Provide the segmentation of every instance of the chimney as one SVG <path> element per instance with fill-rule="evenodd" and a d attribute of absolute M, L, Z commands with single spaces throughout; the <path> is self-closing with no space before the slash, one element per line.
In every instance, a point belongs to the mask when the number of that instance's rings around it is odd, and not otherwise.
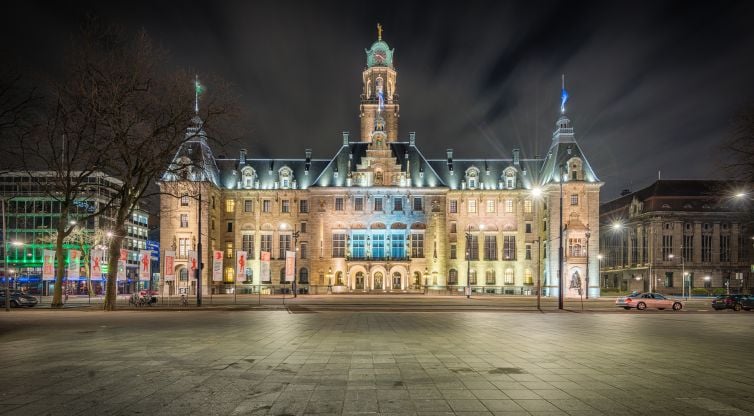
<path fill-rule="evenodd" d="M 349 144 L 349 133 L 348 131 L 344 131 L 342 132 L 343 140 L 343 146 L 348 146 Z"/>
<path fill-rule="evenodd" d="M 409 132 L 409 142 L 410 146 L 415 146 L 416 134 L 415 132 Z"/>
<path fill-rule="evenodd" d="M 514 165 L 518 166 L 520 163 L 520 151 L 518 148 L 514 148 L 512 152 L 513 152 L 513 161 Z"/>
<path fill-rule="evenodd" d="M 240 152 L 239 161 L 239 165 L 245 165 L 246 161 L 247 149 L 241 149 Z"/>

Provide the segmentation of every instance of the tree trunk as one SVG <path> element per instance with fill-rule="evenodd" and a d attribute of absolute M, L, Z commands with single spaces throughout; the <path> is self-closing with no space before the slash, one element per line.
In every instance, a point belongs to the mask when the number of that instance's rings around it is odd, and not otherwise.
<path fill-rule="evenodd" d="M 62 308 L 63 306 L 62 289 L 63 277 L 65 273 L 65 255 L 64 248 L 65 232 L 68 214 L 67 209 L 63 206 L 57 229 L 57 233 L 55 246 L 56 260 L 56 268 L 53 298 L 51 305 L 52 308 Z"/>
<path fill-rule="evenodd" d="M 118 263 L 120 259 L 120 251 L 125 233 L 125 227 L 116 225 L 115 229 L 113 231 L 113 236 L 108 247 L 108 269 L 105 294 L 104 307 L 104 311 L 112 311 L 116 310 L 117 294 L 117 281 Z"/>

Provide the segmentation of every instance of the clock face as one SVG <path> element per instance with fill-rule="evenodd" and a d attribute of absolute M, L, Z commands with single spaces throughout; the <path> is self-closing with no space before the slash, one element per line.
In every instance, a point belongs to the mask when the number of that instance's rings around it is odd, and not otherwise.
<path fill-rule="evenodd" d="M 380 50 L 376 50 L 374 54 L 375 61 L 379 63 L 383 63 L 385 61 L 386 55 L 385 51 Z"/>

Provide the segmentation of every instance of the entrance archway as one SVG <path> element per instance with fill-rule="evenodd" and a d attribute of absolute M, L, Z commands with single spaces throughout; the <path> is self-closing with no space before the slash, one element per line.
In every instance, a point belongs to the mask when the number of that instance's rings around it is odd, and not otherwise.
<path fill-rule="evenodd" d="M 415 271 L 413 277 L 413 288 L 416 289 L 421 289 L 422 284 L 421 281 L 421 273 L 417 271 Z"/>
<path fill-rule="evenodd" d="M 377 290 L 383 290 L 384 288 L 384 277 L 382 272 L 375 272 L 373 276 L 374 282 L 374 289 Z"/>
<path fill-rule="evenodd" d="M 401 281 L 402 275 L 398 272 L 394 272 L 392 276 L 392 289 L 395 290 L 402 290 Z"/>
<path fill-rule="evenodd" d="M 355 289 L 359 290 L 363 290 L 365 287 L 365 278 L 364 273 L 360 271 L 356 273 L 355 278 Z"/>

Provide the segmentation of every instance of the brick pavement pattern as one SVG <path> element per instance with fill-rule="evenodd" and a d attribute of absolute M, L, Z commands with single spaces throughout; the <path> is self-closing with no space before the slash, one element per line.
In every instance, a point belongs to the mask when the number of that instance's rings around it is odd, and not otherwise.
<path fill-rule="evenodd" d="M 754 350 L 753 313 L 685 314 L 666 312 L 647 314 L 596 313 L 374 312 L 217 311 L 89 312 L 74 311 L 17 311 L 0 315 L 0 356 L 3 362 L 0 383 L 0 414 L 39 415 L 503 415 L 754 415 Z"/>

